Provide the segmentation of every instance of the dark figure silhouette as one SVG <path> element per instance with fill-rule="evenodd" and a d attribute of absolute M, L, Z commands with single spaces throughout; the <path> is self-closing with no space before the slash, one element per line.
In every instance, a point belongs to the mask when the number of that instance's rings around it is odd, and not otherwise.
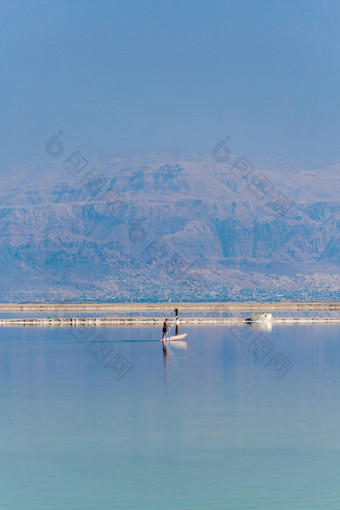
<path fill-rule="evenodd" d="M 163 324 L 162 333 L 162 340 L 164 340 L 166 338 L 168 329 L 168 319 L 166 318 Z"/>

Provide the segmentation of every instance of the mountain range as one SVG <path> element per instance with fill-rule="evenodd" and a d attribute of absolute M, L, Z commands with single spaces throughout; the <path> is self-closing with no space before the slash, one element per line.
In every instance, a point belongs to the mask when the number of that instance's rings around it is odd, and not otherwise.
<path fill-rule="evenodd" d="M 313 161 L 249 159 L 232 155 L 220 158 L 214 154 L 175 158 L 170 155 L 152 155 L 127 159 L 114 156 L 94 157 L 89 162 L 77 151 L 68 158 L 46 157 L 45 161 L 0 172 L 1 191 L 0 196 L 1 301 L 125 301 L 327 299 L 338 299 L 340 295 L 339 255 L 340 251 L 340 163 L 335 161 Z"/>

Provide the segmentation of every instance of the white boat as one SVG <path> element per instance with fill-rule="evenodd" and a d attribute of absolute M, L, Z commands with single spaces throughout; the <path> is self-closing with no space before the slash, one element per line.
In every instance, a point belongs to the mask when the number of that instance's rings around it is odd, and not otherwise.
<path fill-rule="evenodd" d="M 170 341 L 178 341 L 182 340 L 187 337 L 187 333 L 184 334 L 176 335 L 175 336 L 167 337 L 163 339 L 159 340 L 162 341 L 164 341 L 163 340 L 167 342 Z"/>

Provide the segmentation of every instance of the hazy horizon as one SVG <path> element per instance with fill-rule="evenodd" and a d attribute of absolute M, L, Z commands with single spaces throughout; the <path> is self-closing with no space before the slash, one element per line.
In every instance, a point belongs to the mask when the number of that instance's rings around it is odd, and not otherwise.
<path fill-rule="evenodd" d="M 229 1 L 165 1 L 159 4 L 133 1 L 29 2 L 22 1 L 2 1 L 0 8 L 2 78 L 0 85 L 3 134 L 0 162 L 8 167 L 40 161 L 45 141 L 58 129 L 64 130 L 73 146 L 91 154 L 206 153 L 227 133 L 230 137 L 235 153 L 256 157 L 285 158 L 340 159 L 339 139 L 340 129 L 338 92 L 340 75 L 338 51 L 340 4 L 330 1 L 269 2 Z"/>

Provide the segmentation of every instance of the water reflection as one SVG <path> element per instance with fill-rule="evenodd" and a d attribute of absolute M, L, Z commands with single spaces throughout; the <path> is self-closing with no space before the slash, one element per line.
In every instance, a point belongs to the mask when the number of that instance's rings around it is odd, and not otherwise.
<path fill-rule="evenodd" d="M 340 445 L 340 357 L 339 326 L 276 326 L 268 336 L 273 348 L 263 360 L 266 332 L 246 326 L 234 327 L 188 327 L 188 341 L 169 346 L 168 355 L 164 356 L 158 328 L 105 328 L 97 331 L 134 365 L 120 382 L 84 349 L 84 345 L 73 339 L 68 330 L 4 329 L 0 331 L 0 382 L 1 394 L 0 447 L 4 454 L 0 460 L 0 475 L 3 482 L 1 497 L 3 508 L 33 510 L 40 508 L 60 508 L 71 510 L 118 508 L 122 510 L 171 508 L 269 510 L 337 508 L 339 499 Z M 278 381 L 273 368 L 266 361 L 277 352 L 283 352 L 294 364 L 294 368 Z"/>
<path fill-rule="evenodd" d="M 255 331 L 271 332 L 272 330 L 272 323 L 268 322 L 269 323 L 263 322 L 252 322 L 251 325 L 251 329 Z"/>

